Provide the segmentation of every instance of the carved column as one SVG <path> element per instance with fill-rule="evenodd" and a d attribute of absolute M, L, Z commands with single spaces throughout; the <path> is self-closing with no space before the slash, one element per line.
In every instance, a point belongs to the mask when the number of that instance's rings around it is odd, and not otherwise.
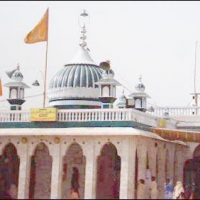
<path fill-rule="evenodd" d="M 85 190 L 84 194 L 86 196 L 83 198 L 88 199 L 95 199 L 96 197 L 96 190 L 97 172 L 97 158 L 99 154 L 100 150 L 98 145 L 95 145 L 95 141 L 91 139 L 89 140 L 88 140 L 84 147 L 84 154 L 86 158 L 86 163 L 85 180 Z"/>
<path fill-rule="evenodd" d="M 159 199 L 163 199 L 164 197 L 164 192 L 165 176 L 165 165 L 166 155 L 165 151 L 166 152 L 163 146 L 163 143 L 161 143 L 160 145 L 159 143 L 158 150 L 158 174 L 157 178 L 158 188 L 158 197 Z"/>
<path fill-rule="evenodd" d="M 30 168 L 30 163 L 31 157 L 29 155 L 28 148 L 28 144 L 26 142 L 24 144 L 20 144 L 17 149 L 20 160 L 19 173 L 18 190 L 18 199 L 28 199 L 29 197 L 29 186 Z"/>
<path fill-rule="evenodd" d="M 138 139 L 137 144 L 137 149 L 138 165 L 138 173 L 137 178 L 138 176 L 137 180 L 139 181 L 141 179 L 145 180 L 146 171 L 147 157 L 147 145 L 146 141 L 144 137 L 140 137 L 142 138 Z M 138 182 L 134 184 L 137 184 L 137 191 L 135 192 L 137 196 L 137 199 L 142 199 L 148 197 L 147 190 L 146 192 L 147 186 L 145 182 L 145 187 L 143 193 L 138 187 Z"/>
<path fill-rule="evenodd" d="M 58 142 L 58 144 L 53 144 L 50 148 L 50 153 L 52 157 L 52 166 L 51 183 L 51 199 L 60 199 L 61 197 L 61 176 L 62 172 L 61 167 L 61 159 L 62 161 L 61 154 L 61 146 Z"/>
<path fill-rule="evenodd" d="M 119 151 L 119 155 L 121 159 L 121 163 L 120 182 L 120 199 L 133 199 L 134 197 L 134 188 L 135 181 L 134 183 L 135 177 L 134 178 L 135 168 L 135 160 L 136 146 L 134 142 L 133 138 L 128 138 L 122 141 L 121 149 Z"/>

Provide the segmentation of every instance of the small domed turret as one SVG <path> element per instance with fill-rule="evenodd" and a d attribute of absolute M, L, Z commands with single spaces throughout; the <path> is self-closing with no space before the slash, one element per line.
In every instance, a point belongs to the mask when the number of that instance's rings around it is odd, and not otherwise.
<path fill-rule="evenodd" d="M 23 78 L 23 76 L 20 70 L 19 64 L 16 69 L 9 72 L 6 72 L 8 76 L 12 81 L 13 82 L 6 83 L 4 86 L 9 88 L 9 98 L 7 99 L 10 105 L 11 105 L 10 108 L 12 110 L 21 110 L 21 106 L 25 101 L 24 96 L 24 92 L 25 88 L 29 88 L 29 86 L 22 82 Z"/>
<path fill-rule="evenodd" d="M 114 72 L 111 68 L 110 70 L 110 62 L 108 61 L 105 62 L 101 62 L 100 65 L 104 70 L 102 74 L 102 78 L 97 82 L 96 83 L 100 88 L 100 93 L 99 98 L 102 103 L 102 108 L 112 108 L 113 106 L 113 104 L 116 99 L 116 86 L 122 85 L 119 82 L 114 79 Z"/>
<path fill-rule="evenodd" d="M 126 108 L 127 103 L 127 99 L 125 95 L 124 94 L 124 90 L 122 94 L 120 95 L 122 96 L 119 96 L 118 100 L 117 98 L 117 102 L 116 106 L 119 108 Z"/>
<path fill-rule="evenodd" d="M 11 79 L 15 81 L 20 82 L 23 80 L 23 76 L 21 72 L 20 71 L 19 66 L 18 64 L 17 68 L 13 74 L 12 73 Z"/>
<path fill-rule="evenodd" d="M 145 86 L 142 82 L 142 78 L 140 75 L 139 79 L 139 83 L 135 86 L 135 89 L 136 91 L 129 95 L 134 101 L 134 108 L 141 111 L 146 111 L 146 106 L 147 108 L 146 103 L 148 97 L 149 99 L 149 95 L 145 93 Z"/>
<path fill-rule="evenodd" d="M 139 79 L 139 83 L 135 86 L 136 91 L 140 92 L 144 92 L 145 90 L 145 85 L 143 84 L 141 78 L 142 80 L 141 76 Z"/>

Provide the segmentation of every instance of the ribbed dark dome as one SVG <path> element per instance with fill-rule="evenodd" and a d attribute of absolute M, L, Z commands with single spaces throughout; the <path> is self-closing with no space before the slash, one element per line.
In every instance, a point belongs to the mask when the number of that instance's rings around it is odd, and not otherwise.
<path fill-rule="evenodd" d="M 102 69 L 99 67 L 95 65 L 89 64 L 69 64 L 67 65 L 55 74 L 55 76 L 51 79 L 49 87 L 51 89 L 55 88 L 72 87 L 87 87 L 85 88 L 93 87 L 94 89 L 95 85 L 94 83 L 98 81 L 101 77 Z"/>
<path fill-rule="evenodd" d="M 99 101 L 100 89 L 96 84 L 101 78 L 104 70 L 95 63 L 90 56 L 88 49 L 81 46 L 80 45 L 78 51 L 75 55 L 73 59 L 54 75 L 50 82 L 49 87 L 49 96 L 48 94 L 50 106 L 53 106 L 61 108 L 76 108 L 80 109 L 85 108 L 101 108 L 101 102 Z"/>

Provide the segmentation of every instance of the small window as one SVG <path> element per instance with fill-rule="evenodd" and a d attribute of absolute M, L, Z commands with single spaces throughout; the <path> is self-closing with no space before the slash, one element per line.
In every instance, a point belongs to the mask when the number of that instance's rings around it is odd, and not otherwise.
<path fill-rule="evenodd" d="M 110 96 L 109 93 L 109 87 L 107 86 L 105 86 L 102 88 L 103 94 L 102 96 L 105 97 L 109 97 Z"/>
<path fill-rule="evenodd" d="M 141 99 L 136 99 L 135 102 L 135 108 L 141 108 Z"/>
<path fill-rule="evenodd" d="M 17 99 L 17 89 L 13 88 L 12 90 L 11 88 L 10 94 L 10 98 L 13 99 Z"/>

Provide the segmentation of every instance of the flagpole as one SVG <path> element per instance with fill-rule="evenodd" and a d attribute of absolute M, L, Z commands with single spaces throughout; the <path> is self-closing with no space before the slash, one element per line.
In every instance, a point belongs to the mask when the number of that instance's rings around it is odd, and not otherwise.
<path fill-rule="evenodd" d="M 48 50 L 48 40 L 47 38 L 46 47 L 46 52 L 45 65 L 44 80 L 44 85 L 43 100 L 43 108 L 45 108 L 46 102 L 46 89 L 47 75 L 47 64 Z"/>
<path fill-rule="evenodd" d="M 46 49 L 45 64 L 44 79 L 44 85 L 43 100 L 43 108 L 45 108 L 46 102 L 46 89 L 47 75 L 47 65 L 48 51 L 48 24 L 47 25 L 47 34 Z M 49 9 L 49 7 L 47 11 L 48 13 L 48 17 L 49 18 Z M 47 24 L 49 20 L 48 18 L 48 21 L 47 22 Z"/>

